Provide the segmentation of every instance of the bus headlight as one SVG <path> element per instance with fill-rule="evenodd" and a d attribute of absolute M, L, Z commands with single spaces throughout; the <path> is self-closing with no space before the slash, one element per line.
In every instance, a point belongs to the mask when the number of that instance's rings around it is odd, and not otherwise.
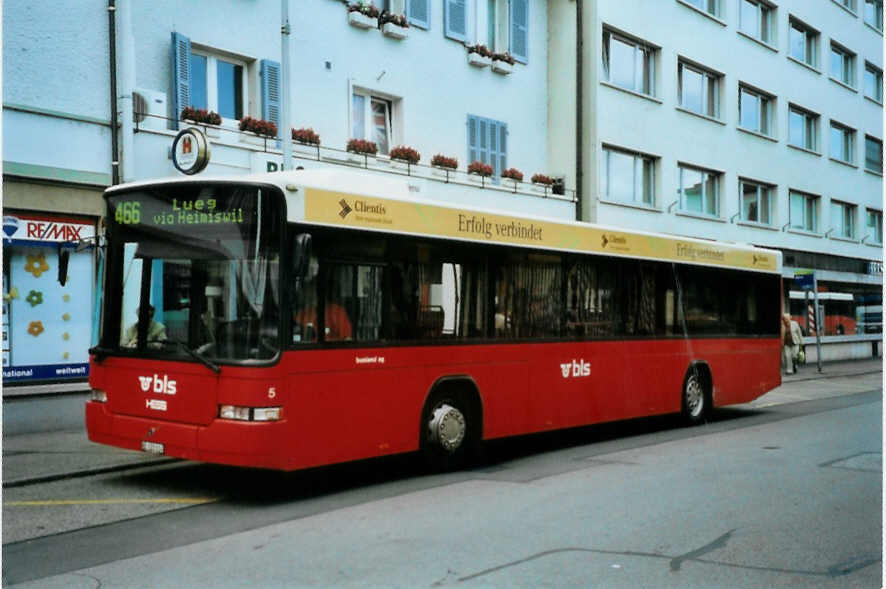
<path fill-rule="evenodd" d="M 107 394 L 105 391 L 98 389 L 92 389 L 91 392 L 90 400 L 94 402 L 107 403 Z"/>
<path fill-rule="evenodd" d="M 253 417 L 254 421 L 277 421 L 280 419 L 281 411 L 281 407 L 268 407 L 266 408 L 255 408 L 253 411 Z"/>
<path fill-rule="evenodd" d="M 221 405 L 219 408 L 219 418 L 224 419 L 247 421 L 279 421 L 281 414 L 281 407 L 276 407 L 254 408 L 229 405 Z"/>

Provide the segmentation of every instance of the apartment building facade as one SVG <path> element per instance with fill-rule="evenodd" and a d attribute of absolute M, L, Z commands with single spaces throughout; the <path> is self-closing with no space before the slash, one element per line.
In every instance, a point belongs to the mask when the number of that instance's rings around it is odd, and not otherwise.
<path fill-rule="evenodd" d="M 192 2 L 123 0 L 93 1 L 75 6 L 50 2 L 14 3 L 4 8 L 3 204 L 6 257 L 4 272 L 4 385 L 84 380 L 88 365 L 86 351 L 98 325 L 97 283 L 101 280 L 101 255 L 92 249 L 74 252 L 66 285 L 57 282 L 58 245 L 72 235 L 91 237 L 102 232 L 102 190 L 113 183 L 178 175 L 171 149 L 178 131 L 193 126 L 208 138 L 211 156 L 203 174 L 228 175 L 279 169 L 283 163 L 279 140 L 239 130 L 245 117 L 281 124 L 281 0 Z M 371 11 L 337 0 L 289 2 L 289 108 L 292 129 L 310 128 L 320 137 L 321 147 L 297 145 L 291 167 L 358 167 L 384 181 L 399 177 L 389 156 L 395 146 L 406 145 L 421 153 L 422 161 L 408 170 L 409 190 L 418 196 L 574 219 L 574 204 L 568 196 L 555 197 L 549 187 L 535 193 L 527 188 L 530 174 L 548 173 L 545 133 L 547 106 L 547 3 L 527 0 L 466 1 L 388 0 L 379 7 L 407 20 L 383 25 Z M 219 113 L 220 125 L 207 125 L 178 120 L 185 106 Z M 355 157 L 344 148 L 352 138 L 376 142 L 378 157 Z M 458 159 L 458 169 L 438 178 L 428 164 L 435 153 Z M 494 167 L 492 178 L 466 175 L 467 164 L 476 159 Z M 527 176 L 523 188 L 498 176 L 506 168 L 520 168 Z M 509 62 L 478 57 L 477 44 L 513 57 Z"/>
<path fill-rule="evenodd" d="M 880 341 L 882 276 L 883 24 L 882 0 L 600 0 L 561 4 L 552 13 L 549 26 L 567 36 L 580 36 L 581 45 L 551 45 L 549 71 L 579 70 L 582 82 L 558 94 L 553 86 L 548 128 L 551 145 L 577 144 L 566 168 L 577 172 L 566 181 L 580 184 L 582 218 L 602 224 L 633 227 L 701 238 L 742 242 L 779 249 L 784 253 L 785 306 L 806 327 L 807 308 L 793 275 L 803 270 L 814 270 L 824 307 L 821 329 L 841 355 L 881 353 L 870 341 Z"/>

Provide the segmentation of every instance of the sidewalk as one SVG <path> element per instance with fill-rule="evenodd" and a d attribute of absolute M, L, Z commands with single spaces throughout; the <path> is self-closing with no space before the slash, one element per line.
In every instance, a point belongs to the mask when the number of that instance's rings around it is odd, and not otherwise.
<path fill-rule="evenodd" d="M 93 443 L 88 440 L 84 428 L 12 435 L 3 435 L 2 483 L 5 488 L 74 477 L 90 475 L 165 463 L 175 460 L 142 453 L 118 449 Z M 883 362 L 879 359 L 857 361 L 825 363 L 821 374 L 815 365 L 805 365 L 796 374 L 783 376 L 783 385 L 748 405 L 756 408 L 859 392 L 858 387 L 848 386 L 836 392 L 827 382 L 813 383 L 807 382 L 866 375 L 880 374 L 881 378 L 876 380 L 876 386 L 882 386 Z M 868 391 L 872 385 L 865 383 Z"/>

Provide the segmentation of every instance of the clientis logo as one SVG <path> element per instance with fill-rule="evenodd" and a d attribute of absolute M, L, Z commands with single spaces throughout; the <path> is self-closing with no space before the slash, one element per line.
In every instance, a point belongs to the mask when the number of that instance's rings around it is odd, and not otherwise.
<path fill-rule="evenodd" d="M 175 395 L 177 390 L 177 381 L 168 379 L 168 375 L 164 374 L 162 378 L 155 373 L 152 377 L 138 376 L 140 387 L 143 392 L 151 392 L 159 394 Z"/>

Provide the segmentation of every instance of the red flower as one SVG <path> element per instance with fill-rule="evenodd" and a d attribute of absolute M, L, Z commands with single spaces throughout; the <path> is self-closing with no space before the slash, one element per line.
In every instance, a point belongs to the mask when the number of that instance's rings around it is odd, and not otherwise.
<path fill-rule="evenodd" d="M 532 183 L 548 185 L 552 185 L 555 181 L 550 177 L 540 173 L 537 173 L 532 176 L 531 181 Z"/>
<path fill-rule="evenodd" d="M 376 154 L 378 149 L 376 143 L 367 140 L 359 139 L 350 139 L 347 144 L 346 151 L 354 153 L 372 155 Z"/>
<path fill-rule="evenodd" d="M 468 166 L 467 171 L 470 174 L 474 174 L 486 177 L 492 176 L 493 172 L 492 166 L 479 161 L 475 161 Z"/>
<path fill-rule="evenodd" d="M 417 164 L 421 157 L 419 152 L 413 148 L 404 146 L 400 146 L 392 148 L 389 155 L 392 160 L 401 160 L 406 161 L 412 164 Z"/>
<path fill-rule="evenodd" d="M 440 154 L 436 154 L 431 161 L 431 165 L 441 167 L 453 169 L 457 169 L 458 165 L 457 159 L 444 156 Z"/>
<path fill-rule="evenodd" d="M 500 175 L 505 178 L 509 178 L 519 182 L 522 182 L 524 176 L 522 172 L 515 168 L 505 169 Z"/>

